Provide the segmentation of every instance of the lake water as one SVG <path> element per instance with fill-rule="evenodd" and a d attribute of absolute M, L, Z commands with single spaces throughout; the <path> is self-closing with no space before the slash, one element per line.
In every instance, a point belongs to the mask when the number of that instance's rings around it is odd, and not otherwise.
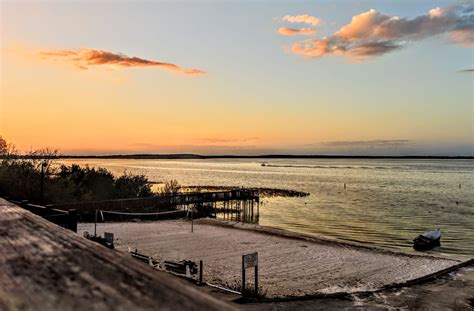
<path fill-rule="evenodd" d="M 413 238 L 422 232 L 440 227 L 442 231 L 442 246 L 432 252 L 448 255 L 474 255 L 474 160 L 340 159 L 277 159 L 265 160 L 268 166 L 261 166 L 263 159 L 166 160 L 69 159 L 60 161 L 65 164 L 76 163 L 80 165 L 98 166 L 107 168 L 117 175 L 125 171 L 146 175 L 150 181 L 163 181 L 176 178 L 182 185 L 240 186 L 247 187 L 262 187 L 298 190 L 310 193 L 309 197 L 297 198 L 265 198 L 260 207 L 260 225 L 276 227 L 292 231 L 347 240 L 364 242 L 411 251 Z"/>

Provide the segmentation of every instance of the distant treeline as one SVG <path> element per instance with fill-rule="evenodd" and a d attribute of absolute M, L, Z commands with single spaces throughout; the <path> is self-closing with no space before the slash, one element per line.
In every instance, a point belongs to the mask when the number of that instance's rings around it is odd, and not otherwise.
<path fill-rule="evenodd" d="M 123 154 L 101 155 L 62 155 L 57 152 L 53 153 L 43 152 L 38 153 L 32 152 L 22 155 L 16 151 L 13 144 L 8 144 L 0 135 L 0 159 L 9 157 L 13 155 L 17 158 L 22 159 L 37 159 L 46 157 L 50 159 L 227 159 L 313 159 L 474 159 L 474 156 L 431 156 L 407 155 L 401 156 L 377 155 L 319 155 L 315 154 L 311 155 L 291 154 L 275 154 L 253 155 L 218 155 L 180 154 Z M 42 149 L 42 151 L 50 149 Z"/>
<path fill-rule="evenodd" d="M 97 159 L 474 159 L 474 156 L 416 156 L 412 155 L 402 156 L 377 156 L 355 155 L 300 155 L 282 154 L 260 155 L 208 155 L 186 154 L 132 154 L 128 155 L 90 155 L 86 156 L 72 155 L 59 155 L 58 158 L 65 159 L 71 158 L 72 159 L 90 159 L 88 158 Z"/>

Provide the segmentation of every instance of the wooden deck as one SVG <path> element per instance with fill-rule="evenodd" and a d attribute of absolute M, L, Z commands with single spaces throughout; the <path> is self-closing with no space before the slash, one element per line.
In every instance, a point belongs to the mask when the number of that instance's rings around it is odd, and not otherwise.
<path fill-rule="evenodd" d="M 0 198 L 0 310 L 182 310 L 228 310 L 232 307 L 205 294 L 196 287 L 184 281 L 157 271 L 121 253 L 100 246 Z"/>

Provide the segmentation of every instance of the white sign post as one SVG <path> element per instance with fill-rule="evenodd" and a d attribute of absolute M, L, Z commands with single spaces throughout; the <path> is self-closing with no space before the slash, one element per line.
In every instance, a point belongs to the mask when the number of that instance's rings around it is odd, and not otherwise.
<path fill-rule="evenodd" d="M 255 294 L 257 297 L 258 293 L 258 253 L 256 252 L 254 253 L 248 254 L 246 255 L 242 255 L 242 295 L 245 296 L 245 287 L 246 283 L 245 276 L 245 269 L 250 268 L 254 267 L 255 269 Z"/>

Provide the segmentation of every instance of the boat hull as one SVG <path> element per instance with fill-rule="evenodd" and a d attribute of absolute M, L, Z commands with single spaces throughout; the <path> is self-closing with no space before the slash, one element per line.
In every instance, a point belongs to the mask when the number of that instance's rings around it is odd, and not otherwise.
<path fill-rule="evenodd" d="M 435 247 L 440 246 L 440 238 L 436 239 L 431 239 L 426 237 L 422 235 L 421 235 L 414 239 L 414 244 L 413 246 L 415 250 L 421 251 L 425 251 L 433 249 Z"/>

